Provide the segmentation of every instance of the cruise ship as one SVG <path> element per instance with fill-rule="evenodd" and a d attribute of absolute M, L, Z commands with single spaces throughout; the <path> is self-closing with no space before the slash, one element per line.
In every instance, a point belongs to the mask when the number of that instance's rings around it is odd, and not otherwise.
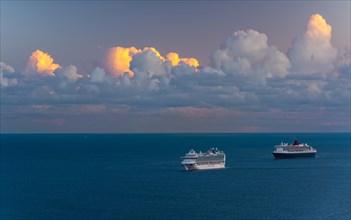
<path fill-rule="evenodd" d="M 280 144 L 275 146 L 275 150 L 272 153 L 275 159 L 280 159 L 299 158 L 307 158 L 305 157 L 313 158 L 316 156 L 317 150 L 310 146 L 306 143 L 300 143 L 297 139 L 293 144 L 283 143 Z"/>
<path fill-rule="evenodd" d="M 181 157 L 182 161 L 181 164 L 184 168 L 186 171 L 198 170 L 220 169 L 225 168 L 225 163 L 226 157 L 224 152 L 220 151 L 216 148 L 210 148 L 206 153 L 202 153 L 201 150 L 199 153 L 195 152 L 192 148 L 184 157 Z"/>

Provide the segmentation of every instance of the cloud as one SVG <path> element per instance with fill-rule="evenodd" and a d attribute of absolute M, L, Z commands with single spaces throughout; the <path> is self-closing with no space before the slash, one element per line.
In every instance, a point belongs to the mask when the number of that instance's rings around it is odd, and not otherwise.
<path fill-rule="evenodd" d="M 71 83 L 75 82 L 80 78 L 83 76 L 77 73 L 77 67 L 73 65 L 68 65 L 70 66 L 67 66 L 58 70 L 57 71 L 57 76 L 59 76 Z"/>
<path fill-rule="evenodd" d="M 44 52 L 40 50 L 35 50 L 30 56 L 27 62 L 27 66 L 26 71 L 29 73 L 36 73 L 40 74 L 44 76 L 53 76 L 55 75 L 54 71 L 61 67 L 59 64 L 54 63 L 54 59 L 47 53 Z"/>
<path fill-rule="evenodd" d="M 193 58 L 180 58 L 178 53 L 172 52 L 171 52 L 166 55 L 166 59 L 170 61 L 172 64 L 172 66 L 176 66 L 179 65 L 180 62 L 184 62 L 186 65 L 194 67 L 198 67 L 199 65 L 199 63 L 197 59 Z"/>
<path fill-rule="evenodd" d="M 180 64 L 180 63 L 184 63 L 189 66 L 195 67 L 199 67 L 199 62 L 194 58 L 183 58 L 179 57 L 179 54 L 172 52 L 168 53 L 165 58 L 156 48 L 152 47 L 146 47 L 143 49 L 138 49 L 134 47 L 113 47 L 108 49 L 105 62 L 105 67 L 108 73 L 114 75 L 118 77 L 122 76 L 124 73 L 128 73 L 129 77 L 134 77 L 134 71 L 143 71 L 144 68 L 148 69 L 147 71 L 152 69 L 156 70 L 150 66 L 154 65 L 158 66 L 156 68 L 160 69 L 162 65 L 166 68 L 169 73 L 171 68 Z M 133 60 L 133 67 L 131 67 L 131 63 Z M 140 59 L 144 59 L 140 62 L 139 61 Z M 134 55 L 136 57 L 134 60 Z M 168 63 L 170 62 L 171 66 Z"/>
<path fill-rule="evenodd" d="M 315 14 L 310 17 L 306 27 L 306 32 L 301 36 L 296 37 L 293 42 L 293 46 L 288 50 L 288 56 L 292 64 L 292 71 L 294 72 L 307 73 L 305 74 L 316 73 L 327 74 L 331 73 L 335 69 L 334 64 L 337 58 L 337 50 L 331 43 L 331 34 L 332 28 L 320 14 Z"/>
<path fill-rule="evenodd" d="M 185 106 L 182 106 L 178 107 L 172 107 L 164 108 L 166 109 L 160 111 L 161 114 L 177 116 L 183 116 L 192 118 L 197 117 L 202 118 L 207 117 L 218 118 L 235 115 L 234 114 L 234 112 L 224 108 L 212 107 L 204 107 L 200 108 L 200 107 Z"/>
<path fill-rule="evenodd" d="M 83 76 L 78 73 L 78 71 L 77 67 L 73 65 L 69 65 L 65 67 L 63 67 L 58 64 L 54 63 L 54 59 L 47 53 L 44 52 L 40 50 L 37 50 L 32 53 L 27 62 L 26 72 L 29 73 L 38 73 L 39 75 L 57 77 L 58 79 L 62 79 L 66 81 L 71 83 L 75 82 L 80 78 Z"/>
<path fill-rule="evenodd" d="M 18 82 L 16 78 L 14 78 L 8 77 L 8 73 L 12 74 L 16 71 L 15 70 L 13 67 L 2 62 L 0 62 L 0 84 L 1 88 L 4 88 L 13 86 L 17 85 Z"/>
<path fill-rule="evenodd" d="M 325 19 L 319 14 L 315 14 L 311 16 L 309 21 L 307 25 L 306 35 L 310 38 L 313 39 L 325 39 L 330 40 L 331 38 L 331 33 L 332 29 L 330 25 L 326 23 Z"/>
<path fill-rule="evenodd" d="M 137 54 L 133 56 L 133 58 L 130 64 L 130 67 L 135 74 L 142 73 L 147 73 L 150 77 L 163 75 L 167 73 L 167 69 L 163 61 L 164 58 L 157 53 L 157 51 L 150 49 L 145 49 L 144 51 Z"/>
<path fill-rule="evenodd" d="M 14 73 L 15 71 L 15 69 L 13 67 L 2 62 L 0 62 L 0 68 L 1 72 L 6 71 L 10 73 Z"/>
<path fill-rule="evenodd" d="M 343 51 L 340 51 L 340 53 L 338 57 L 338 59 L 335 66 L 336 66 L 334 74 L 335 75 L 341 78 L 350 79 L 351 73 L 351 49 L 350 47 L 346 47 Z"/>
<path fill-rule="evenodd" d="M 95 105 L 91 105 L 87 104 L 88 105 L 81 105 L 79 109 L 79 112 L 87 114 L 86 113 L 98 114 L 101 113 L 107 109 L 106 105 L 102 104 Z"/>
<path fill-rule="evenodd" d="M 117 76 L 121 76 L 122 75 L 126 72 L 128 73 L 131 78 L 133 74 L 133 73 L 130 69 L 130 62 L 132 61 L 132 57 L 140 51 L 134 47 L 124 48 L 126 47 L 113 47 L 108 50 L 106 60 L 106 65 L 105 65 L 108 72 Z"/>
<path fill-rule="evenodd" d="M 95 68 L 91 74 L 91 82 L 96 83 L 101 83 L 105 81 L 106 79 L 106 74 L 104 69 L 102 68 L 96 67 L 98 68 Z"/>
<path fill-rule="evenodd" d="M 213 52 L 210 58 L 211 66 L 222 71 L 227 74 L 255 75 L 262 78 L 279 77 L 283 77 L 287 75 L 290 67 L 290 63 L 287 57 L 281 52 L 274 47 L 267 44 L 267 36 L 254 30 L 249 30 L 245 31 L 238 31 L 228 37 L 225 44 L 223 44 L 221 48 Z"/>
<path fill-rule="evenodd" d="M 255 30 L 237 31 L 227 38 L 226 42 L 211 54 L 209 66 L 200 66 L 196 58 L 185 58 L 174 52 L 168 53 L 164 56 L 153 47 L 138 48 L 134 47 L 112 47 L 107 52 L 103 66 L 95 65 L 85 74 L 81 74 L 75 65 L 62 67 L 55 63 L 51 56 L 38 50 L 33 53 L 28 61 L 27 71 L 40 74 L 28 74 L 24 76 L 18 73 L 10 66 L 1 62 L 1 88 L 17 85 L 15 89 L 4 89 L 1 104 L 7 106 L 19 103 L 23 105 L 56 106 L 76 106 L 67 111 L 67 115 L 78 114 L 92 115 L 124 113 L 127 117 L 131 111 L 137 117 L 146 116 L 158 120 L 157 116 L 167 119 L 169 117 L 176 117 L 180 120 L 185 120 L 184 125 L 189 123 L 190 119 L 199 124 L 206 120 L 211 125 L 218 120 L 233 119 L 225 122 L 230 127 L 232 123 L 238 123 L 245 130 L 264 128 L 264 123 L 260 124 L 259 120 L 275 120 L 283 126 L 286 115 L 295 115 L 287 120 L 299 119 L 303 125 L 303 115 L 310 117 L 314 113 L 325 116 L 330 121 L 334 120 L 339 122 L 349 118 L 350 82 L 350 50 L 332 59 L 318 61 L 327 69 L 327 65 L 333 65 L 334 74 L 326 74 L 321 71 L 316 63 L 294 59 L 294 55 L 317 50 L 315 45 L 318 40 L 323 48 L 329 43 L 329 50 L 335 51 L 330 43 L 331 31 L 327 23 L 317 16 L 312 18 L 307 27 L 306 34 L 294 40 L 293 46 L 289 51 L 289 58 L 275 47 L 268 44 L 268 36 Z M 256 122 L 246 123 L 245 119 L 254 117 Z M 224 123 L 218 123 L 219 130 Z M 52 109 L 44 112 L 51 114 Z M 37 111 L 32 114 L 44 114 Z M 262 119 L 268 114 L 270 118 Z M 44 75 L 53 77 L 40 77 Z"/>

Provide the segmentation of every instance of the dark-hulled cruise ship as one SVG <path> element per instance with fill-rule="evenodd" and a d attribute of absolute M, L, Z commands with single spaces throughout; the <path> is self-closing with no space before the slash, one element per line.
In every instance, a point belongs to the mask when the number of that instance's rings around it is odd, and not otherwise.
<path fill-rule="evenodd" d="M 301 143 L 301 145 L 297 139 L 293 144 L 282 143 L 279 145 L 275 145 L 275 149 L 272 153 L 275 159 L 281 159 L 300 158 L 313 158 L 316 156 L 317 150 L 310 146 L 306 143 Z"/>

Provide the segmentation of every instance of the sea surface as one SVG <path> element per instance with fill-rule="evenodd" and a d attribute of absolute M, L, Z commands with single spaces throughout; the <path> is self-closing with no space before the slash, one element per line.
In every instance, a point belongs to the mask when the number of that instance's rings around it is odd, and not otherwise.
<path fill-rule="evenodd" d="M 350 133 L 306 133 L 302 134 L 274 133 L 262 134 L 1 134 L 1 143 L 0 185 L 1 193 L 0 220 L 19 219 L 32 220 L 49 219 L 219 219 L 324 219 L 349 220 L 351 205 L 351 154 Z M 205 151 L 210 147 L 217 147 L 225 152 L 227 157 L 227 168 L 222 170 L 184 172 L 180 164 L 180 158 L 192 148 L 197 151 Z M 282 142 L 292 142 L 296 138 L 302 142 L 306 142 L 318 150 L 317 158 L 303 159 L 274 160 L 272 154 L 273 146 Z"/>

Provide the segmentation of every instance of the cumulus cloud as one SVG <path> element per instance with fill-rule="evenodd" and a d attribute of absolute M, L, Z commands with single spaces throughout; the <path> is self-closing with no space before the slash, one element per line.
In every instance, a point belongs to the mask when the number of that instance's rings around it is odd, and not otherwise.
<path fill-rule="evenodd" d="M 332 28 L 320 14 L 315 14 L 310 17 L 306 27 L 306 32 L 301 36 L 296 37 L 293 43 L 292 49 L 291 47 L 288 52 L 288 56 L 292 64 L 292 72 L 315 73 L 319 73 L 326 74 L 331 73 L 334 69 L 334 64 L 336 60 L 337 56 L 337 50 L 331 43 L 331 34 Z"/>
<path fill-rule="evenodd" d="M 179 65 L 180 62 L 184 62 L 186 65 L 194 67 L 198 67 L 199 65 L 199 63 L 197 59 L 193 58 L 180 58 L 178 53 L 172 52 L 171 52 L 166 55 L 166 59 L 170 61 L 173 66 L 175 66 Z"/>
<path fill-rule="evenodd" d="M 6 71 L 12 73 L 16 72 L 15 71 L 15 69 L 13 67 L 2 62 L 0 62 L 0 68 L 1 72 Z"/>
<path fill-rule="evenodd" d="M 181 62 L 179 64 L 172 68 L 171 73 L 175 76 L 185 75 L 189 75 L 193 74 L 198 71 L 194 66 L 190 65 L 186 65 L 185 63 Z"/>
<path fill-rule="evenodd" d="M 54 63 L 54 59 L 47 53 L 44 52 L 40 50 L 35 50 L 30 56 L 27 62 L 27 66 L 26 71 L 29 73 L 37 73 L 46 76 L 53 76 L 55 75 L 54 71 L 61 67 L 59 64 Z"/>
<path fill-rule="evenodd" d="M 130 64 L 130 66 L 132 70 L 135 74 L 140 73 L 146 73 L 151 77 L 155 75 L 155 76 L 159 76 L 163 75 L 167 73 L 167 70 L 162 59 L 158 53 L 151 49 L 146 49 L 146 50 L 133 56 L 133 58 Z"/>
<path fill-rule="evenodd" d="M 82 77 L 77 71 L 77 67 L 73 65 L 68 65 L 70 66 L 67 66 L 58 70 L 57 71 L 57 76 L 59 76 L 72 83 L 77 81 L 78 79 Z"/>
<path fill-rule="evenodd" d="M 123 75 L 126 71 L 132 78 L 133 74 L 133 73 L 130 69 L 130 62 L 132 61 L 132 57 L 137 53 L 141 51 L 133 47 L 126 48 L 122 47 L 113 47 L 108 50 L 106 60 L 106 68 L 109 73 L 118 76 Z"/>
<path fill-rule="evenodd" d="M 8 74 L 12 74 L 16 71 L 15 70 L 13 67 L 2 62 L 0 62 L 0 82 L 1 88 L 4 88 L 13 86 L 17 85 L 18 82 L 16 78 L 12 78 L 7 76 Z"/>
<path fill-rule="evenodd" d="M 99 67 L 98 67 L 96 68 L 95 68 L 91 74 L 91 82 L 96 83 L 100 83 L 105 81 L 106 79 L 106 74 L 104 69 Z"/>
<path fill-rule="evenodd" d="M 162 72 L 167 71 L 169 72 L 172 66 L 176 66 L 180 64 L 180 63 L 184 63 L 189 66 L 195 67 L 199 67 L 199 62 L 194 58 L 181 58 L 178 53 L 171 52 L 166 55 L 166 57 L 162 56 L 160 52 L 156 48 L 152 47 L 146 47 L 143 49 L 138 49 L 134 47 L 113 47 L 108 50 L 105 62 L 105 66 L 108 73 L 119 77 L 125 74 L 123 73 L 128 73 L 129 77 L 134 77 L 134 71 L 143 71 L 146 67 L 146 69 L 150 70 L 152 65 L 157 65 L 156 69 L 157 68 L 160 70 L 161 66 L 167 70 L 160 71 Z M 133 62 L 133 66 L 131 66 L 131 62 Z M 152 72 L 151 75 L 155 75 Z M 134 60 L 134 55 L 136 57 Z M 170 67 L 169 62 L 171 65 Z"/>
<path fill-rule="evenodd" d="M 219 49 L 213 52 L 210 58 L 211 66 L 222 71 L 227 74 L 256 75 L 260 77 L 283 77 L 287 75 L 290 67 L 290 63 L 287 57 L 273 46 L 268 46 L 267 40 L 267 36 L 254 30 L 249 30 L 245 31 L 238 31 L 228 37 L 226 43 Z"/>
<path fill-rule="evenodd" d="M 250 114 L 269 112 L 275 108 L 283 118 L 285 113 L 290 111 L 301 112 L 305 111 L 318 112 L 326 106 L 334 106 L 330 114 L 337 111 L 349 113 L 348 105 L 350 98 L 350 51 L 338 56 L 338 62 L 333 63 L 335 49 L 330 44 L 331 28 L 321 17 L 312 16 L 304 35 L 295 39 L 293 46 L 289 51 L 289 58 L 275 47 L 268 44 L 268 38 L 265 34 L 254 30 L 238 31 L 229 36 L 224 44 L 210 55 L 210 65 L 201 67 L 195 58 L 185 58 L 174 52 L 168 53 L 164 56 L 153 47 L 147 47 L 140 49 L 133 47 L 111 47 L 107 52 L 103 66 L 95 65 L 91 74 L 80 74 L 76 66 L 72 65 L 64 67 L 54 63 L 53 58 L 48 54 L 38 50 L 33 52 L 28 61 L 27 72 L 40 73 L 26 77 L 18 78 L 13 68 L 1 62 L 1 88 L 9 87 L 17 84 L 16 89 L 4 89 L 1 103 L 24 103 L 46 105 L 67 104 L 85 106 L 76 110 L 85 114 L 96 114 L 109 112 L 113 108 L 123 105 L 130 111 L 142 112 L 147 111 L 151 114 L 166 112 L 164 116 L 188 116 L 192 118 L 199 115 L 203 118 L 210 118 L 212 113 L 240 118 L 240 113 L 246 113 L 245 118 Z M 323 58 L 313 55 L 313 62 L 294 57 L 300 53 L 319 53 L 323 54 Z M 327 70 L 332 65 L 334 73 L 329 75 L 321 74 L 322 68 L 318 67 L 319 62 Z M 318 43 L 323 49 L 317 49 Z M 330 52 L 332 56 L 327 55 L 326 52 Z M 40 77 L 42 75 L 54 77 Z M 30 79 L 35 76 L 35 80 Z"/>

